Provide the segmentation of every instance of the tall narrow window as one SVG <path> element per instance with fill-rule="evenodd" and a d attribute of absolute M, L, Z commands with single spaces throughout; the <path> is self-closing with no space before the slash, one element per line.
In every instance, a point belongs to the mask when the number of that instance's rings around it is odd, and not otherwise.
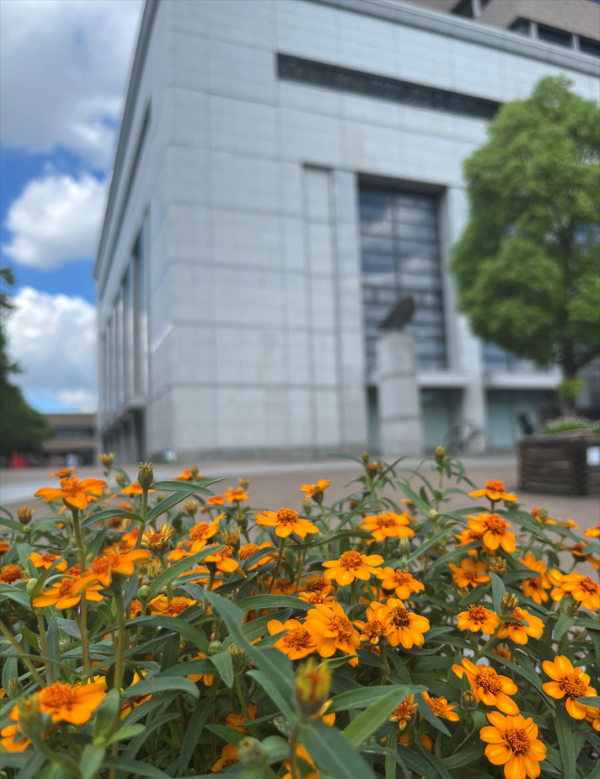
<path fill-rule="evenodd" d="M 115 314 L 114 319 L 115 323 L 116 357 L 116 369 L 115 373 L 116 385 L 116 410 L 120 411 L 124 403 L 123 362 L 124 364 L 123 352 L 123 295 L 121 288 L 115 304 Z"/>
<path fill-rule="evenodd" d="M 134 395 L 139 396 L 144 396 L 148 389 L 148 345 L 147 298 L 147 254 L 146 231 L 147 221 L 144 221 L 135 247 L 133 261 L 133 313 Z"/>
<path fill-rule="evenodd" d="M 411 322 L 405 329 L 414 334 L 419 367 L 425 369 L 442 369 L 446 367 L 446 350 L 437 212 L 437 199 L 433 196 L 365 186 L 360 191 L 361 246 L 367 365 L 369 374 L 375 367 L 375 343 L 380 334 L 378 326 L 397 302 L 410 295 L 415 301 L 415 311 Z"/>
<path fill-rule="evenodd" d="M 133 278 L 132 262 L 130 261 L 128 268 L 123 281 L 123 360 L 124 382 L 124 394 L 126 402 L 134 395 L 134 319 L 133 290 Z"/>

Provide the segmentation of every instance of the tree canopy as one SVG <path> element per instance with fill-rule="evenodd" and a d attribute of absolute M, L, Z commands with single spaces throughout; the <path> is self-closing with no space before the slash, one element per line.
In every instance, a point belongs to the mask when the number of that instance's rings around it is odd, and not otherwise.
<path fill-rule="evenodd" d="M 0 456 L 8 457 L 13 451 L 22 454 L 34 454 L 39 452 L 42 441 L 50 435 L 51 431 L 47 422 L 42 415 L 29 406 L 20 388 L 11 383 L 10 376 L 20 372 L 19 366 L 8 356 L 5 322 L 13 307 L 9 294 L 3 288 L 0 292 Z M 15 283 L 11 269 L 5 267 L 0 269 L 0 282 L 3 287 L 10 287 Z"/>
<path fill-rule="evenodd" d="M 458 283 L 459 306 L 468 316 L 475 334 L 539 365 L 559 364 L 568 379 L 600 352 L 600 108 L 570 91 L 571 83 L 564 77 L 548 77 L 539 82 L 530 98 L 505 104 L 488 127 L 489 141 L 465 161 L 464 168 L 470 205 L 470 220 L 453 253 L 452 267 Z"/>

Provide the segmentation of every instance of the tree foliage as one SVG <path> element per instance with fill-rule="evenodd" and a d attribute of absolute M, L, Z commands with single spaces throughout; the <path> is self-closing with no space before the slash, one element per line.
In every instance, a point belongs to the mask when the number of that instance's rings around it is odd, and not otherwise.
<path fill-rule="evenodd" d="M 530 98 L 505 104 L 489 127 L 489 141 L 466 160 L 464 167 L 470 204 L 470 220 L 454 251 L 452 266 L 458 283 L 459 307 L 468 315 L 475 334 L 539 365 L 559 364 L 568 378 L 600 352 L 600 242 L 599 215 L 600 193 L 600 110 L 597 105 L 574 94 L 566 77 L 542 78 Z"/>
<path fill-rule="evenodd" d="M 8 355 L 5 327 L 6 318 L 14 308 L 10 297 L 5 288 L 14 285 L 14 277 L 10 268 L 0 268 L 0 282 L 3 287 L 0 291 L 0 456 L 8 457 L 11 453 L 32 454 L 39 452 L 42 441 L 50 435 L 50 427 L 42 415 L 29 406 L 20 388 L 11 383 L 10 376 L 20 372 L 19 366 Z"/>

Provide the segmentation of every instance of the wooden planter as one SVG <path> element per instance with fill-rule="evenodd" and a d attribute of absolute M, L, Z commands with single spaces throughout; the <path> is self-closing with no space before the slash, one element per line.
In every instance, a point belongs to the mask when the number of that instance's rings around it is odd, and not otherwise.
<path fill-rule="evenodd" d="M 600 436 L 572 436 L 549 435 L 545 436 L 530 436 L 522 439 L 519 445 L 519 490 L 532 492 L 580 495 L 600 494 L 600 465 L 597 464 L 600 445 Z"/>

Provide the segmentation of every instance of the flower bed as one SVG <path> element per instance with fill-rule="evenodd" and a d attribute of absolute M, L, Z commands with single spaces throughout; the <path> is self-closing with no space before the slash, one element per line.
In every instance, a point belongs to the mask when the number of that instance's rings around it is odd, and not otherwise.
<path fill-rule="evenodd" d="M 302 487 L 302 509 L 251 509 L 248 481 L 217 495 L 218 483 L 189 468 L 174 480 L 155 483 L 151 466 L 143 464 L 134 485 L 108 454 L 102 456 L 106 478 L 78 480 L 70 470 L 53 474 L 60 482 L 35 494 L 46 502 L 46 516 L 36 519 L 32 509 L 23 506 L 16 519 L 4 511 L 0 574 L 2 683 L 0 718 L 3 769 L 8 778 L 41 779 L 209 776 L 363 779 L 402 777 L 485 779 L 490 777 L 579 779 L 600 774 L 600 700 L 597 696 L 600 654 L 599 526 L 578 537 L 573 519 L 551 518 L 544 509 L 527 510 L 497 480 L 475 490 L 461 464 L 439 449 L 418 474 L 365 456 L 358 460 L 354 493 L 330 505 L 327 480 Z M 448 511 L 447 497 L 463 491 L 466 508 Z M 572 551 L 572 569 L 560 569 L 558 551 Z"/>

